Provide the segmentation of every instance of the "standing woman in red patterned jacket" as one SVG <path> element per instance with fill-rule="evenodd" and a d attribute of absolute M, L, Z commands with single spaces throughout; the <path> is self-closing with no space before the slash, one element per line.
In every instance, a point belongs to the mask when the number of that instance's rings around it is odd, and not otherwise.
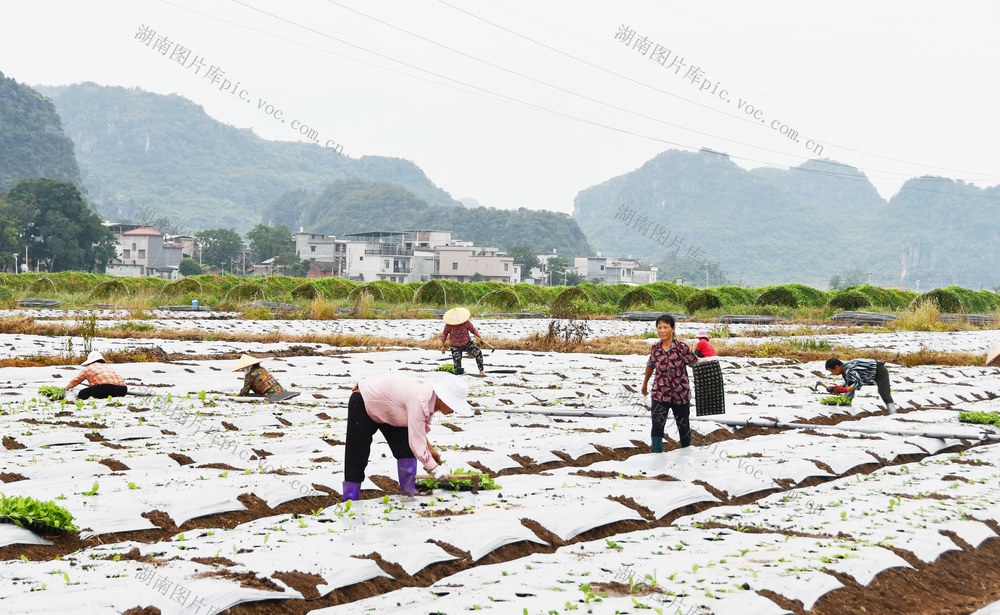
<path fill-rule="evenodd" d="M 449 339 L 455 374 L 465 373 L 462 367 L 462 355 L 467 352 L 475 358 L 479 372 L 479 376 L 485 376 L 483 356 L 478 346 L 472 342 L 470 334 L 481 341 L 481 336 L 471 322 L 469 310 L 463 307 L 458 307 L 448 310 L 443 317 L 445 324 L 442 336 L 442 353 L 446 352 Z"/>
<path fill-rule="evenodd" d="M 687 366 L 697 363 L 699 359 L 687 344 L 675 338 L 675 319 L 668 314 L 663 314 L 656 321 L 656 328 L 660 341 L 652 345 L 641 392 L 644 396 L 648 394 L 647 386 L 652 374 L 656 374 L 653 385 L 651 404 L 652 418 L 651 444 L 652 452 L 662 452 L 662 442 L 666 420 L 669 413 L 672 409 L 679 433 L 681 447 L 691 446 L 691 433 L 689 419 L 691 392 L 687 370 Z"/>

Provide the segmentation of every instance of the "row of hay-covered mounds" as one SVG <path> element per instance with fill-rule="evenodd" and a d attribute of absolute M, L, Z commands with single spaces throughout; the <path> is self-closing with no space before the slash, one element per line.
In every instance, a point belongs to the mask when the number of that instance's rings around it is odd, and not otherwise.
<path fill-rule="evenodd" d="M 84 295 L 91 299 L 146 296 L 160 300 L 188 300 L 201 297 L 205 304 L 234 304 L 255 300 L 332 300 L 355 299 L 361 291 L 380 302 L 413 304 L 449 308 L 457 305 L 493 307 L 509 311 L 531 307 L 570 306 L 581 313 L 617 308 L 620 312 L 638 308 L 667 310 L 682 306 L 688 313 L 740 306 L 768 306 L 789 308 L 822 307 L 844 310 L 906 310 L 931 300 L 942 313 L 986 313 L 1000 308 L 1000 297 L 992 292 L 950 287 L 918 295 L 914 292 L 861 285 L 838 291 L 821 291 L 797 283 L 753 289 L 731 286 L 722 286 L 701 290 L 668 282 L 659 282 L 638 286 L 622 284 L 595 285 L 587 283 L 574 287 L 544 287 L 525 284 L 508 285 L 497 282 L 464 282 L 437 280 L 401 284 L 385 281 L 362 283 L 339 278 L 327 278 L 305 281 L 300 278 L 271 276 L 250 281 L 244 277 L 203 275 L 168 281 L 157 278 L 117 278 L 104 275 L 73 272 L 62 272 L 53 274 L 0 274 L 0 284 L 13 296 L 34 296 L 64 298 L 66 294 Z"/>

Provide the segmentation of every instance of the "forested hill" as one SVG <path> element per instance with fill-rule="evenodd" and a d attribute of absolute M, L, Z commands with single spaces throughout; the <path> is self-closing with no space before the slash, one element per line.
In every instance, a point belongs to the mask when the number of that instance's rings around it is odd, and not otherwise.
<path fill-rule="evenodd" d="M 265 211 L 261 222 L 267 224 L 283 224 L 292 229 L 303 228 L 309 232 L 337 235 L 374 230 L 415 229 L 433 229 L 452 230 L 454 239 L 473 240 L 476 244 L 504 249 L 514 246 L 527 246 L 539 253 L 550 253 L 556 248 L 559 255 L 569 258 L 592 253 L 586 237 L 573 219 L 562 213 L 521 209 L 509 210 L 481 207 L 471 209 L 433 206 L 396 184 L 353 179 L 333 182 L 322 191 L 294 190 L 278 196 Z"/>
<path fill-rule="evenodd" d="M 957 284 L 972 287 L 1000 285 L 1000 268 L 994 266 L 1000 256 L 999 188 L 982 189 L 946 179 L 920 178 L 909 181 L 889 203 L 880 197 L 868 179 L 857 169 L 831 161 L 815 159 L 793 169 L 742 169 L 724 155 L 706 150 L 696 152 L 665 151 L 636 170 L 579 192 L 573 214 L 595 249 L 620 254 L 626 244 L 630 253 L 657 262 L 668 253 L 667 247 L 675 238 L 683 239 L 681 255 L 693 245 L 701 258 L 719 261 L 729 280 L 757 285 L 792 281 L 825 287 L 831 277 L 852 270 L 871 271 L 873 284 L 914 286 L 922 279 L 921 288 Z M 653 240 L 651 230 L 641 234 L 640 216 L 670 232 L 668 241 Z M 628 225 L 617 214 L 631 211 L 636 213 Z"/>
<path fill-rule="evenodd" d="M 37 91 L 10 78 L 6 77 L 0 71 L 0 192 L 10 189 L 21 179 L 50 178 L 73 183 L 82 187 L 80 175 L 73 149 L 73 143 L 63 132 L 60 120 L 51 102 Z"/>
<path fill-rule="evenodd" d="M 214 120 L 198 105 L 178 95 L 161 95 L 134 89 L 86 84 L 39 88 L 53 100 L 70 138 L 75 142 L 83 183 L 99 211 L 110 220 L 134 217 L 141 208 L 171 220 L 174 224 L 194 230 L 223 227 L 245 232 L 256 224 L 267 204 L 282 192 L 301 187 L 320 187 L 339 179 L 356 177 L 396 182 L 429 203 L 442 206 L 461 206 L 447 193 L 433 184 L 417 166 L 407 160 L 375 156 L 353 159 L 313 144 L 262 140 L 248 129 L 239 129 Z"/>

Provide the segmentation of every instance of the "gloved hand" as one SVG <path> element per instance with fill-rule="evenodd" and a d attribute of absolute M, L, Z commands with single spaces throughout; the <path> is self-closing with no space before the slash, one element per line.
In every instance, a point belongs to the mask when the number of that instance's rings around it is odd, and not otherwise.
<path fill-rule="evenodd" d="M 849 392 L 848 387 L 844 386 L 831 386 L 828 390 L 832 393 L 840 394 L 844 394 Z"/>
<path fill-rule="evenodd" d="M 449 473 L 444 469 L 443 465 L 438 464 L 432 472 L 435 482 L 440 483 L 445 480 Z"/>

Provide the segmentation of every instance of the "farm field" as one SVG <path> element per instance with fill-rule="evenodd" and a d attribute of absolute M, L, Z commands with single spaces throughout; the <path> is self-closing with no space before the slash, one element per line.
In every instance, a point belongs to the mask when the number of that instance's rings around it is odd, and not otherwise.
<path fill-rule="evenodd" d="M 815 381 L 833 382 L 821 363 L 774 356 L 722 356 L 727 413 L 693 420 L 694 446 L 680 450 L 671 420 L 662 454 L 650 453 L 648 399 L 639 395 L 646 355 L 486 349 L 486 369 L 514 371 L 467 379 L 476 417 L 435 417 L 430 437 L 450 470 L 486 473 L 501 488 L 476 492 L 437 490 L 406 499 L 399 494 L 394 459 L 377 434 L 360 502 L 341 503 L 347 398 L 358 379 L 393 374 L 429 378 L 446 357 L 439 350 L 382 344 L 339 346 L 313 341 L 237 341 L 245 333 L 423 340 L 441 332 L 435 319 L 249 320 L 237 312 L 150 312 L 138 320 L 132 310 L 7 310 L 0 318 L 32 317 L 40 325 L 91 320 L 98 329 L 123 328 L 121 338 L 0 333 L 0 359 L 54 357 L 45 365 L 0 367 L 1 493 L 53 501 L 70 512 L 81 531 L 57 534 L 0 522 L 0 606 L 10 613 L 453 613 L 484 609 L 499 613 L 899 613 L 988 613 L 1000 599 L 1000 449 L 989 442 L 1000 428 L 958 422 L 959 411 L 1000 412 L 1000 368 L 969 364 L 889 365 L 898 414 L 888 416 L 873 387 L 863 389 L 850 407 L 823 406 Z M 859 329 L 818 324 L 813 335 L 789 335 L 792 325 L 747 325 L 680 322 L 677 336 L 689 340 L 698 329 L 716 330 L 726 343 L 764 344 L 792 339 L 860 349 L 985 353 L 997 330 L 863 332 Z M 69 381 L 85 348 L 116 353 L 155 348 L 163 359 L 115 364 L 134 394 L 117 400 L 49 401 L 37 389 Z M 241 378 L 231 371 L 240 352 L 263 356 L 266 369 L 301 396 L 276 404 L 237 402 Z M 487 339 L 516 342 L 548 330 L 551 319 L 475 319 Z M 584 338 L 630 337 L 651 344 L 652 323 L 592 319 Z M 128 337 L 128 324 L 140 331 L 197 331 L 220 339 Z M 737 425 L 750 420 L 808 423 L 812 430 Z"/>

